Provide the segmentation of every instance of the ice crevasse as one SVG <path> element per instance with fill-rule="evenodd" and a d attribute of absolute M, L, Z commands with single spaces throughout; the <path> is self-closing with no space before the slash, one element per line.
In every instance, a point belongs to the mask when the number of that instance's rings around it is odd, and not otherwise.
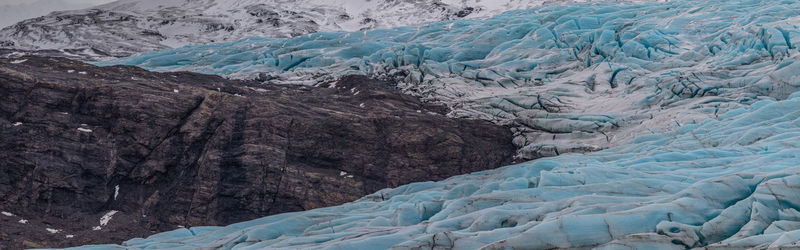
<path fill-rule="evenodd" d="M 703 247 L 724 249 L 754 247 L 793 247 L 800 241 L 800 99 L 800 93 L 781 101 L 764 100 L 696 124 L 683 126 L 671 132 L 640 136 L 628 144 L 586 154 L 567 154 L 450 178 L 444 181 L 415 183 L 392 189 L 385 189 L 345 205 L 271 216 L 222 227 L 201 227 L 185 228 L 127 241 L 120 245 L 87 246 L 82 249 L 139 249 L 162 248 L 186 249 L 207 248 L 236 249 L 289 248 L 316 249 L 452 248 L 461 249 L 549 249 L 553 248 L 598 249 L 683 249 L 689 247 Z"/>
<path fill-rule="evenodd" d="M 256 78 L 275 83 L 319 84 L 352 73 L 397 80 L 399 87 L 426 100 L 445 103 L 453 109 L 449 116 L 487 119 L 512 126 L 516 136 L 514 141 L 524 158 L 593 151 L 630 142 L 636 135 L 663 132 L 766 99 L 782 99 L 800 88 L 800 79 L 794 75 L 800 68 L 797 46 L 800 42 L 800 2 L 751 0 L 741 1 L 698 1 L 678 0 L 667 2 L 623 3 L 617 2 L 572 3 L 512 11 L 487 19 L 450 21 L 415 27 L 404 27 L 355 32 L 323 32 L 292 38 L 250 38 L 235 42 L 192 46 L 146 53 L 137 56 L 97 63 L 101 65 L 121 64 L 134 65 L 157 71 L 184 70 L 225 75 L 235 78 Z"/>

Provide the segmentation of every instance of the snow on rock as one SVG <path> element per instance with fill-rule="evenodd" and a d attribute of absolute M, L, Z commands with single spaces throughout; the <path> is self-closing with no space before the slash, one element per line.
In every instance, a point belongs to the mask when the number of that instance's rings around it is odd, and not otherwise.
<path fill-rule="evenodd" d="M 96 226 L 91 229 L 94 231 L 98 231 L 102 229 L 102 227 L 98 226 Z"/>
<path fill-rule="evenodd" d="M 70 238 L 74 238 L 74 235 L 64 235 L 66 236 L 64 237 L 69 239 Z"/>
<path fill-rule="evenodd" d="M 5 216 L 12 217 L 15 215 L 9 212 L 3 211 L 1 212 L 0 213 L 1 214 Z"/>
<path fill-rule="evenodd" d="M 89 133 L 94 132 L 90 129 L 82 128 L 77 128 L 78 131 L 83 132 Z"/>
<path fill-rule="evenodd" d="M 699 247 L 714 249 L 748 248 L 760 246 L 788 247 L 797 241 L 800 229 L 800 167 L 797 163 L 800 156 L 800 92 L 780 101 L 764 100 L 670 132 L 641 135 L 628 144 L 591 153 L 562 155 L 455 177 L 443 181 L 415 183 L 392 189 L 384 189 L 353 202 L 338 206 L 276 215 L 222 227 L 209 228 L 203 233 L 195 233 L 189 229 L 180 229 L 124 242 L 119 248 L 151 248 L 168 247 L 176 249 L 212 248 L 261 249 L 265 248 L 322 249 L 412 249 L 445 248 L 468 249 L 506 249 L 583 248 L 614 249 L 627 246 L 643 249 L 679 249 Z"/>
<path fill-rule="evenodd" d="M 766 98 L 781 99 L 800 88 L 795 72 L 799 71 L 800 17 L 800 2 L 755 0 L 741 1 L 680 1 L 635 3 L 615 2 L 546 5 L 526 10 L 511 11 L 483 20 L 455 20 L 425 25 L 353 32 L 322 32 L 290 38 L 250 38 L 234 42 L 183 47 L 98 63 L 102 65 L 122 64 L 135 65 L 158 71 L 191 71 L 226 75 L 231 77 L 268 79 L 274 83 L 313 84 L 327 82 L 344 75 L 359 74 L 398 80 L 401 88 L 426 100 L 445 103 L 453 109 L 449 116 L 486 119 L 513 126 L 516 136 L 514 143 L 521 148 L 519 157 L 526 159 L 575 152 L 594 151 L 629 142 L 637 135 L 669 131 Z"/>
<path fill-rule="evenodd" d="M 118 186 L 120 185 L 115 185 L 114 192 L 114 200 L 116 200 L 119 194 L 120 187 Z"/>
<path fill-rule="evenodd" d="M 27 224 L 28 222 L 28 220 L 22 219 L 21 218 L 18 222 L 18 223 L 23 224 Z"/>
<path fill-rule="evenodd" d="M 11 61 L 12 64 L 16 64 L 23 63 L 27 61 L 27 59 L 20 59 L 22 60 L 17 60 Z"/>
<path fill-rule="evenodd" d="M 62 230 L 58 229 L 46 228 L 46 231 L 51 232 L 49 233 L 54 234 L 59 232 Z"/>
<path fill-rule="evenodd" d="M 108 212 L 101 217 L 99 222 L 100 224 L 100 226 L 106 226 L 116 213 L 120 212 L 116 210 L 112 210 Z"/>
<path fill-rule="evenodd" d="M 15 126 L 19 126 L 23 124 L 22 122 L 16 122 L 11 125 Z"/>

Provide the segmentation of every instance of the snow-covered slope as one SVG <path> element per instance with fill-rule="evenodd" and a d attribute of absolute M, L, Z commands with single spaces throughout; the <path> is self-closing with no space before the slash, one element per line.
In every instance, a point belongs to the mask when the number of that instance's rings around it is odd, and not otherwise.
<path fill-rule="evenodd" d="M 800 69 L 796 44 L 800 44 L 800 1 L 711 1 L 699 2 L 682 0 L 664 3 L 578 3 L 566 5 L 553 5 L 508 12 L 488 19 L 450 21 L 415 27 L 402 27 L 359 32 L 316 33 L 293 38 L 254 38 L 228 43 L 184 47 L 101 63 L 136 65 L 159 71 L 185 70 L 226 75 L 239 78 L 259 78 L 275 83 L 317 84 L 350 74 L 361 74 L 398 80 L 399 86 L 427 100 L 447 103 L 453 110 L 450 116 L 480 118 L 514 125 L 515 141 L 525 158 L 598 150 L 630 141 L 634 136 L 664 131 L 710 117 L 764 98 L 784 98 L 800 87 L 795 73 Z"/>
<path fill-rule="evenodd" d="M 445 181 L 416 183 L 393 189 L 386 189 L 345 205 L 302 212 L 282 214 L 223 227 L 197 227 L 158 234 L 145 239 L 133 239 L 120 246 L 91 246 L 84 249 L 133 248 L 197 249 L 201 248 L 238 249 L 266 249 L 281 248 L 304 249 L 463 249 L 561 249 L 681 249 L 706 246 L 713 249 L 784 247 L 791 250 L 800 239 L 800 141 L 800 95 L 795 94 L 785 101 L 762 101 L 745 108 L 734 110 L 698 125 L 688 125 L 669 133 L 641 136 L 630 144 L 589 154 L 569 154 L 451 178 Z"/>
<path fill-rule="evenodd" d="M 322 31 L 351 31 L 422 24 L 446 20 L 468 18 L 480 18 L 498 14 L 506 10 L 526 8 L 553 2 L 570 2 L 575 1 L 534 0 L 308 0 L 122 0 L 86 10 L 56 12 L 46 16 L 27 20 L 6 28 L 0 31 L 0 47 L 28 50 L 62 50 L 68 55 L 77 55 L 91 59 L 126 56 L 145 51 L 177 47 L 190 44 L 233 41 L 252 36 L 275 37 L 291 37 Z"/>

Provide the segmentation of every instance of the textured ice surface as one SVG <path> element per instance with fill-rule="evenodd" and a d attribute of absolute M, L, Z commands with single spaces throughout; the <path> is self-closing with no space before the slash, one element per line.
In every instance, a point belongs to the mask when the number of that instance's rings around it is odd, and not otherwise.
<path fill-rule="evenodd" d="M 635 135 L 667 131 L 765 98 L 782 99 L 800 87 L 797 58 L 799 41 L 800 1 L 686 1 L 680 0 L 663 3 L 576 3 L 564 5 L 548 5 L 526 10 L 511 11 L 485 20 L 464 20 L 443 22 L 419 27 L 406 27 L 358 32 L 317 33 L 288 39 L 254 38 L 228 43 L 183 47 L 100 63 L 136 65 L 159 71 L 185 70 L 244 78 L 259 77 L 277 83 L 295 83 L 314 84 L 349 74 L 362 74 L 399 80 L 400 87 L 427 100 L 442 101 L 454 109 L 450 116 L 480 118 L 514 125 L 517 146 L 526 147 L 520 152 L 527 157 L 545 156 L 597 150 L 630 141 Z"/>
<path fill-rule="evenodd" d="M 354 202 L 339 206 L 271 216 L 223 227 L 200 227 L 180 229 L 126 242 L 121 246 L 91 246 L 85 248 L 185 248 L 259 249 L 266 248 L 342 249 L 424 248 L 491 249 L 597 248 L 602 249 L 677 249 L 706 246 L 714 248 L 793 246 L 800 237 L 800 95 L 795 94 L 782 101 L 761 101 L 696 124 L 683 126 L 671 132 L 639 136 L 629 144 L 591 153 L 563 155 L 451 178 L 443 181 L 416 183 L 393 189 L 385 189 Z"/>
<path fill-rule="evenodd" d="M 149 50 L 179 47 L 183 45 L 233 41 L 252 36 L 277 37 L 291 37 L 322 31 L 355 31 L 369 29 L 426 24 L 439 21 L 470 18 L 484 18 L 510 9 L 523 9 L 550 3 L 601 1 L 605 0 L 376 0 L 121 0 L 111 3 L 82 10 L 54 12 L 46 16 L 27 20 L 0 30 L 0 47 L 28 50 L 57 50 L 42 54 L 94 59 L 125 56 Z M 0 7 L 0 20 L 2 20 L 4 9 Z"/>

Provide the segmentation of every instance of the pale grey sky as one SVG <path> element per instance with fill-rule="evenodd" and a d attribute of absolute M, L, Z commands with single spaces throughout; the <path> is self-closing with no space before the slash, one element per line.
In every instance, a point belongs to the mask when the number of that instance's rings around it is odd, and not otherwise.
<path fill-rule="evenodd" d="M 45 15 L 53 11 L 88 8 L 92 6 L 107 3 L 115 0 L 0 0 L 0 28 L 15 24 L 16 23 L 23 20 L 40 16 Z"/>
<path fill-rule="evenodd" d="M 114 1 L 115 0 L 64 0 L 64 2 L 75 4 L 89 4 L 94 5 L 106 3 Z M 0 6 L 5 5 L 10 5 L 37 2 L 34 0 L 0 0 Z"/>

